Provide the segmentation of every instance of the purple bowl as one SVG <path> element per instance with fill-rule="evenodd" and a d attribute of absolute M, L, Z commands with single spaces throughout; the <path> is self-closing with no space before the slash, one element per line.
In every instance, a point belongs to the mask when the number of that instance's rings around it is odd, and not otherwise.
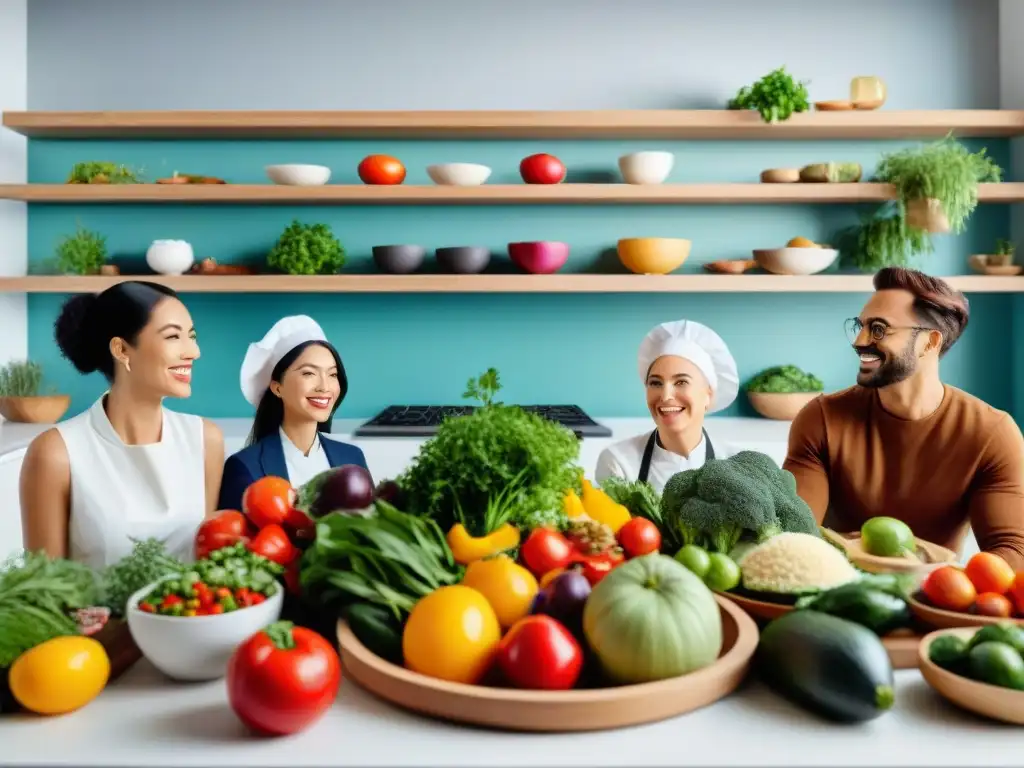
<path fill-rule="evenodd" d="M 556 272 L 564 266 L 568 258 L 569 252 L 568 243 L 552 241 L 534 241 L 509 243 L 508 249 L 511 260 L 524 271 L 535 274 L 551 274 Z"/>

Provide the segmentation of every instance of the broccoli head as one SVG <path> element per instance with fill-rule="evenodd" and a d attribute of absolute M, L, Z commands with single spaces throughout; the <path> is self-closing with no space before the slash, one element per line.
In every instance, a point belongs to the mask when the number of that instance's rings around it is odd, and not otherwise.
<path fill-rule="evenodd" d="M 806 372 L 793 365 L 782 365 L 763 370 L 749 381 L 746 387 L 747 391 L 765 393 L 787 393 L 820 392 L 824 389 L 822 381 L 814 375 Z"/>

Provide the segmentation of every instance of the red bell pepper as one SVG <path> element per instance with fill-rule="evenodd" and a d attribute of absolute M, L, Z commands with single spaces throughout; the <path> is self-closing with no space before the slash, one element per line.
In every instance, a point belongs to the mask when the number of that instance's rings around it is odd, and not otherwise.
<path fill-rule="evenodd" d="M 581 565 L 583 574 L 590 584 L 594 586 L 612 570 L 625 561 L 623 553 L 616 549 L 596 554 L 575 553 L 573 563 Z"/>

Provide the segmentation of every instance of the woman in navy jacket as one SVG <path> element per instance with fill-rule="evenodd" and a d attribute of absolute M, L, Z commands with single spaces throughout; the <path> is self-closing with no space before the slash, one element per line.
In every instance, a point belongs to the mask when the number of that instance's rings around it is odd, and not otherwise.
<path fill-rule="evenodd" d="M 246 447 L 229 457 L 225 463 L 218 508 L 242 510 L 242 495 L 250 484 L 265 475 L 286 478 L 296 489 L 321 472 L 345 464 L 355 464 L 368 469 L 364 454 L 357 446 L 329 439 L 333 415 L 347 393 L 347 377 L 340 357 L 317 323 L 307 316 L 291 316 L 279 320 L 261 341 L 250 345 L 241 369 L 241 387 L 246 399 L 256 407 L 254 422 Z"/>

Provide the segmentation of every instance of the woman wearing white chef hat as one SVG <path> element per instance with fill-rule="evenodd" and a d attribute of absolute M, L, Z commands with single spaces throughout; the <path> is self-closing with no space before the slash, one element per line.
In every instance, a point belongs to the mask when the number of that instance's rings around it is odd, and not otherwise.
<path fill-rule="evenodd" d="M 253 427 L 246 447 L 228 458 L 225 464 L 218 509 L 241 509 L 242 497 L 247 487 L 262 476 L 285 477 L 295 489 L 326 469 L 353 463 L 368 469 L 363 452 L 356 446 L 325 438 L 322 433 L 330 433 L 333 415 L 347 393 L 347 377 L 340 357 L 318 324 L 311 317 L 300 315 L 280 319 L 259 342 L 250 344 L 241 368 L 241 387 L 246 400 L 256 408 Z"/>
<path fill-rule="evenodd" d="M 737 451 L 723 444 L 713 445 L 704 427 L 705 415 L 728 407 L 737 396 L 739 387 L 737 366 L 722 338 L 708 327 L 688 319 L 659 325 L 650 331 L 640 346 L 638 357 L 638 373 L 646 389 L 647 404 L 656 426 L 655 430 L 616 443 L 601 452 L 594 475 L 598 483 L 611 476 L 629 480 L 647 481 L 660 493 L 669 478 L 680 471 L 701 467 L 707 459 L 728 457 Z"/>

